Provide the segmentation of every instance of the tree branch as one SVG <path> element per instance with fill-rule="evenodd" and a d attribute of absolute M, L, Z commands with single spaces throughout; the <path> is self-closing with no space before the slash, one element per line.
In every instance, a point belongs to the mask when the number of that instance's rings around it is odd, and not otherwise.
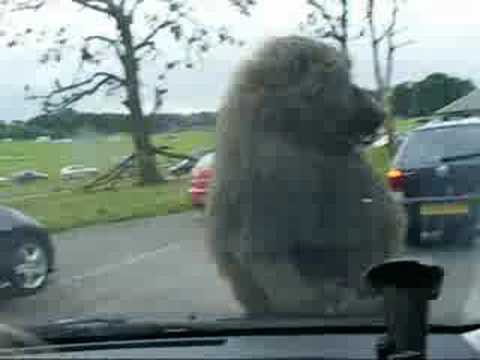
<path fill-rule="evenodd" d="M 316 0 L 307 0 L 307 4 L 318 10 L 323 20 L 326 24 L 329 30 L 325 31 L 316 31 L 320 36 L 324 38 L 333 38 L 340 44 L 341 48 L 345 55 L 349 58 L 349 52 L 348 48 L 349 34 L 348 30 L 349 24 L 348 18 L 349 18 L 348 0 L 340 0 L 341 8 L 341 12 L 338 17 L 334 16 L 327 10 L 326 6 L 322 4 Z"/>
<path fill-rule="evenodd" d="M 105 13 L 108 14 L 108 7 L 103 7 L 99 5 L 92 3 L 92 1 L 88 0 L 72 0 L 72 2 L 76 3 L 92 10 Z"/>
<path fill-rule="evenodd" d="M 27 98 L 32 100 L 43 99 L 45 108 L 48 112 L 51 109 L 60 109 L 65 108 L 77 102 L 85 97 L 93 94 L 99 90 L 103 86 L 108 84 L 109 82 L 114 81 L 120 84 L 124 85 L 125 81 L 116 75 L 105 72 L 97 72 L 87 79 L 83 81 L 77 82 L 67 86 L 61 86 L 59 83 L 56 88 L 46 95 L 42 96 L 31 96 Z M 51 100 L 56 96 L 64 94 L 69 92 L 73 92 L 69 95 L 65 95 L 62 100 L 55 102 Z M 94 83 L 96 83 L 88 88 L 80 90 L 77 92 L 74 91 Z M 100 81 L 96 82 L 97 78 L 102 78 Z"/>
<path fill-rule="evenodd" d="M 174 24 L 175 22 L 170 20 L 166 20 L 160 24 L 155 27 L 145 38 L 134 47 L 135 52 L 136 51 L 142 48 L 151 44 L 151 40 L 156 36 L 159 31 L 165 28 Z"/>
<path fill-rule="evenodd" d="M 15 3 L 13 8 L 12 11 L 36 10 L 38 10 L 42 7 L 43 7 L 46 1 L 47 0 L 37 0 L 33 1 L 29 0 L 26 0 Z"/>
<path fill-rule="evenodd" d="M 391 36 L 392 36 L 397 32 L 396 28 L 399 9 L 398 4 L 396 0 L 393 0 L 392 11 L 390 24 L 386 27 L 383 33 L 377 38 L 377 42 L 379 42 L 383 41 L 386 37 Z"/>
<path fill-rule="evenodd" d="M 154 102 L 151 110 L 148 116 L 152 116 L 154 114 L 160 109 L 163 104 L 163 95 L 164 95 L 169 91 L 166 89 L 157 87 L 156 89 L 155 87 L 154 98 Z"/>
<path fill-rule="evenodd" d="M 52 91 L 50 95 L 54 95 L 66 92 L 80 87 L 91 83 L 97 79 L 98 77 L 102 77 L 108 81 L 112 80 L 121 84 L 126 84 L 125 80 L 114 74 L 113 74 L 106 72 L 97 72 L 94 74 L 89 78 L 83 81 L 71 84 L 71 85 L 65 87 L 61 87 Z"/>
<path fill-rule="evenodd" d="M 93 41 L 95 40 L 102 41 L 114 46 L 116 45 L 116 41 L 113 39 L 107 37 L 105 36 L 95 35 L 93 36 L 89 36 L 85 38 L 85 41 Z"/>
<path fill-rule="evenodd" d="M 324 20 L 331 22 L 333 18 L 326 10 L 325 6 L 322 5 L 315 0 L 307 0 L 307 3 L 318 10 L 319 10 Z"/>
<path fill-rule="evenodd" d="M 114 16 L 114 5 L 112 1 L 110 0 L 72 0 L 72 2 L 76 3 L 90 9 L 95 11 L 104 13 L 110 16 Z M 103 4 L 104 6 L 101 5 Z"/>
<path fill-rule="evenodd" d="M 85 97 L 93 94 L 96 92 L 104 85 L 109 81 L 105 78 L 90 88 L 86 89 L 76 93 L 71 94 L 71 95 L 66 97 L 60 101 L 55 103 L 55 102 L 50 101 L 51 97 L 46 97 L 45 108 L 48 112 L 51 109 L 62 109 L 67 108 Z"/>
<path fill-rule="evenodd" d="M 374 16 L 375 8 L 375 0 L 368 0 L 367 5 L 367 19 L 370 32 L 370 39 L 371 45 L 374 70 L 375 79 L 377 84 L 377 87 L 381 97 L 383 98 L 385 89 L 384 78 L 382 75 L 380 63 L 379 44 L 380 42 L 376 34 L 376 29 Z"/>
<path fill-rule="evenodd" d="M 168 157 L 182 159 L 186 159 L 195 161 L 199 160 L 194 157 L 188 155 L 176 153 L 164 150 L 164 148 L 160 147 L 156 147 L 152 146 L 151 151 L 154 153 Z"/>
<path fill-rule="evenodd" d="M 144 1 L 142 0 L 136 0 L 136 1 L 133 5 L 130 11 L 129 10 L 129 15 L 132 16 L 133 16 L 138 6 L 139 5 Z"/>
<path fill-rule="evenodd" d="M 342 12 L 340 18 L 340 28 L 342 40 L 341 41 L 342 48 L 345 54 L 348 56 L 348 27 L 349 23 L 348 18 L 348 4 L 347 0 L 341 0 L 342 8 Z"/>
<path fill-rule="evenodd" d="M 121 56 L 121 50 L 119 46 L 117 41 L 111 38 L 106 37 L 106 36 L 95 35 L 93 36 L 89 36 L 84 39 L 87 43 L 91 41 L 98 41 L 106 43 L 110 46 L 114 48 L 116 52 L 119 57 Z"/>

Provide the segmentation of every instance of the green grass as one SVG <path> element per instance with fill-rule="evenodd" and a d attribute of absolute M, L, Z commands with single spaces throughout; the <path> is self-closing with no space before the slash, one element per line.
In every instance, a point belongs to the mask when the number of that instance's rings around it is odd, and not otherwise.
<path fill-rule="evenodd" d="M 384 178 L 386 173 L 389 169 L 389 160 L 387 148 L 386 146 L 381 146 L 383 147 L 372 148 L 367 151 L 365 155 L 367 160 L 371 165 L 374 169 L 376 173 L 380 176 Z"/>
<path fill-rule="evenodd" d="M 400 133 L 404 133 L 412 130 L 422 124 L 418 121 L 424 119 L 422 118 L 412 118 L 410 119 L 400 119 L 395 121 L 397 131 Z"/>
<path fill-rule="evenodd" d="M 79 164 L 96 167 L 101 171 L 107 170 L 119 161 L 121 157 L 130 154 L 133 149 L 130 137 L 124 134 L 114 137 L 96 136 L 92 134 L 85 134 L 75 139 L 71 144 L 36 143 L 32 141 L 23 141 L 8 143 L 0 143 L 0 177 L 7 177 L 15 172 L 30 169 L 32 169 L 49 174 L 49 180 L 22 185 L 0 183 L 0 196 L 4 198 L 49 192 L 56 192 L 60 190 L 70 189 L 72 185 L 61 180 L 59 173 L 62 167 L 73 164 Z M 173 151 L 187 154 L 199 148 L 211 147 L 214 142 L 214 131 L 186 131 L 177 133 L 175 139 L 170 138 L 168 134 L 157 135 L 152 139 L 155 145 L 170 145 Z M 161 156 L 159 162 L 161 167 L 169 164 Z"/>
<path fill-rule="evenodd" d="M 385 179 L 385 175 L 388 170 L 390 165 L 387 148 L 386 146 L 381 146 L 383 147 L 373 148 L 368 150 L 366 154 L 366 158 L 370 163 L 375 170 L 378 175 L 383 179 Z M 400 133 L 404 133 L 412 130 L 421 125 L 419 121 L 424 118 L 412 118 L 410 119 L 400 119 L 396 120 L 396 130 Z"/>
<path fill-rule="evenodd" d="M 101 191 L 93 193 L 78 192 L 68 193 L 54 193 L 42 198 L 29 198 L 9 201 L 5 204 L 16 208 L 34 217 L 45 225 L 53 232 L 64 230 L 87 225 L 112 222 L 130 219 L 175 213 L 191 209 L 191 200 L 187 191 L 189 183 L 185 179 L 147 187 L 139 187 L 131 186 L 122 188 L 115 191 Z"/>
<path fill-rule="evenodd" d="M 143 217 L 162 215 L 191 209 L 191 200 L 188 192 L 189 180 L 172 181 L 154 186 L 142 187 L 125 184 L 116 190 L 101 191 L 86 193 L 77 186 L 61 180 L 59 173 L 62 167 L 75 163 L 96 167 L 102 170 L 110 169 L 121 157 L 132 153 L 132 146 L 129 136 L 121 135 L 112 138 L 83 135 L 70 144 L 35 143 L 31 141 L 0 143 L 0 176 L 7 176 L 21 170 L 32 169 L 47 173 L 50 179 L 24 185 L 17 185 L 10 183 L 0 183 L 0 200 L 2 204 L 19 209 L 39 220 L 54 232 L 80 226 Z M 172 151 L 187 154 L 198 149 L 211 148 L 214 144 L 214 131 L 186 131 L 177 133 L 173 136 L 168 134 L 156 135 L 153 140 L 155 145 L 171 145 Z M 164 157 L 159 162 L 161 167 L 168 165 Z"/>

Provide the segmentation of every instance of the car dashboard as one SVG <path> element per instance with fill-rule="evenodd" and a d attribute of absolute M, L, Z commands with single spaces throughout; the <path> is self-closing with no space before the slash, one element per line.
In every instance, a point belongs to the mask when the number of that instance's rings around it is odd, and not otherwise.
<path fill-rule="evenodd" d="M 47 346 L 23 353 L 19 358 L 27 355 L 29 359 L 59 358 L 80 359 L 114 359 L 118 358 L 133 359 L 139 358 L 148 359 L 283 359 L 376 359 L 376 343 L 381 333 L 376 334 L 328 334 L 256 335 L 192 337 L 111 342 L 93 342 L 81 344 L 54 346 Z M 427 359 L 475 359 L 480 358 L 480 331 L 471 331 L 466 333 L 452 334 L 438 333 L 429 336 L 428 343 Z M 12 354 L 1 358 L 16 358 Z"/>

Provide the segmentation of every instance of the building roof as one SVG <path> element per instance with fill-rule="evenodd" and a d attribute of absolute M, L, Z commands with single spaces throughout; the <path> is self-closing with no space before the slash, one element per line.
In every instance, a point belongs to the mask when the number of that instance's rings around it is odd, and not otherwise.
<path fill-rule="evenodd" d="M 444 114 L 464 112 L 480 111 L 480 89 L 475 89 L 465 96 L 458 99 L 446 106 L 440 109 L 435 112 L 437 114 Z"/>

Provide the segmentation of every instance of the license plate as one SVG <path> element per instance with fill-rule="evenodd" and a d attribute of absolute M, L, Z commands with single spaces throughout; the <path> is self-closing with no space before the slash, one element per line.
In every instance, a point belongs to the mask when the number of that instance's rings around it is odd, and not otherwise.
<path fill-rule="evenodd" d="M 469 208 L 468 203 L 464 202 L 458 203 L 449 203 L 427 204 L 422 204 L 420 210 L 420 214 L 425 216 L 440 215 L 460 215 L 469 213 Z"/>

